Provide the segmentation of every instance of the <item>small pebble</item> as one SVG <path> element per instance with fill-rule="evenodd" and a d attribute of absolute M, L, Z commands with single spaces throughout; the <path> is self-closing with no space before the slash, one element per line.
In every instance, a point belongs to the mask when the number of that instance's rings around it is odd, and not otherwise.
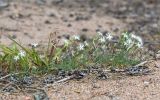
<path fill-rule="evenodd" d="M 89 30 L 87 28 L 83 28 L 82 30 L 83 32 L 87 32 Z"/>
<path fill-rule="evenodd" d="M 75 75 L 75 79 L 82 79 L 85 75 L 86 77 L 86 73 L 82 71 L 74 71 L 73 75 L 74 73 Z"/>
<path fill-rule="evenodd" d="M 33 81 L 31 77 L 29 77 L 25 76 L 22 81 L 23 81 L 24 84 L 29 85 L 33 84 Z"/>
<path fill-rule="evenodd" d="M 144 85 L 147 86 L 148 86 L 150 82 L 146 81 L 144 81 Z"/>
<path fill-rule="evenodd" d="M 3 90 L 1 91 L 5 92 L 9 92 L 10 93 L 16 91 L 16 87 L 15 89 L 14 87 L 10 85 L 10 86 L 3 88 Z"/>
<path fill-rule="evenodd" d="M 32 96 L 34 96 L 34 100 L 49 100 L 48 96 L 44 91 L 40 91 L 36 93 Z"/>
<path fill-rule="evenodd" d="M 55 82 L 55 77 L 51 75 L 50 75 L 46 77 L 45 77 L 43 81 L 43 83 L 47 84 L 51 84 Z"/>
<path fill-rule="evenodd" d="M 10 81 L 17 84 L 18 83 L 20 83 L 20 81 L 18 77 L 14 75 L 13 75 L 9 77 L 9 81 Z"/>
<path fill-rule="evenodd" d="M 73 14 L 69 14 L 69 17 L 74 17 L 74 15 Z"/>
<path fill-rule="evenodd" d="M 70 24 L 68 24 L 67 27 L 72 27 L 72 25 Z"/>
<path fill-rule="evenodd" d="M 49 13 L 48 16 L 51 17 L 55 17 L 57 16 L 53 13 Z"/>
<path fill-rule="evenodd" d="M 52 23 L 48 20 L 47 20 L 43 23 L 47 24 L 51 24 Z"/>
<path fill-rule="evenodd" d="M 129 75 L 144 75 L 150 72 L 151 71 L 147 68 L 149 67 L 143 66 L 135 66 L 131 67 L 127 69 L 126 68 L 126 73 Z"/>
<path fill-rule="evenodd" d="M 108 75 L 102 71 L 98 72 L 97 80 L 98 79 L 104 80 L 108 79 Z"/>

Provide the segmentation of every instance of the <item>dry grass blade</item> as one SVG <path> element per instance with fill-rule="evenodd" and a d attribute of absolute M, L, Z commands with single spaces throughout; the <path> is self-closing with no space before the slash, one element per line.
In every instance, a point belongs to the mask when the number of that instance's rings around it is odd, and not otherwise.
<path fill-rule="evenodd" d="M 73 75 L 71 76 L 69 76 L 60 80 L 59 80 L 52 84 L 49 84 L 45 87 L 51 87 L 59 83 L 61 83 L 69 80 L 74 78 L 76 76 Z"/>
<path fill-rule="evenodd" d="M 6 78 L 12 76 L 10 75 L 14 75 L 13 74 L 10 74 L 6 75 L 0 78 L 0 80 L 2 80 Z M 14 73 L 15 76 L 16 75 L 21 74 L 19 73 Z"/>

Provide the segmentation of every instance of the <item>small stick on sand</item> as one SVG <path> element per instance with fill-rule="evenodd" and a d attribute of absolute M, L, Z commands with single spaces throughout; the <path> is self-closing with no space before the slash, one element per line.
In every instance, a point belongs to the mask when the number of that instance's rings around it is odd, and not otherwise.
<path fill-rule="evenodd" d="M 0 77 L 0 80 L 2 80 L 6 78 L 11 76 L 12 75 L 16 75 L 21 73 L 15 73 L 13 74 L 9 74 L 2 77 Z"/>
<path fill-rule="evenodd" d="M 71 79 L 74 78 L 74 75 L 70 76 L 69 76 L 60 80 L 56 81 L 55 84 L 58 83 L 60 83 Z"/>
<path fill-rule="evenodd" d="M 49 84 L 45 87 L 48 87 L 56 85 L 57 83 L 61 83 L 69 80 L 75 77 L 74 76 L 74 75 L 70 76 L 67 77 L 57 81 L 52 84 Z"/>

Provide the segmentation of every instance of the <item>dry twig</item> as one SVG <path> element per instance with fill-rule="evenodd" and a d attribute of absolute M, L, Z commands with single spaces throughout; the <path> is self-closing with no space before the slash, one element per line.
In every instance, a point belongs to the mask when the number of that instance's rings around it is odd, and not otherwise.
<path fill-rule="evenodd" d="M 9 74 L 4 76 L 0 78 L 0 80 L 2 80 L 6 78 L 11 76 L 12 75 L 16 75 L 21 73 L 15 73 L 13 74 Z"/>

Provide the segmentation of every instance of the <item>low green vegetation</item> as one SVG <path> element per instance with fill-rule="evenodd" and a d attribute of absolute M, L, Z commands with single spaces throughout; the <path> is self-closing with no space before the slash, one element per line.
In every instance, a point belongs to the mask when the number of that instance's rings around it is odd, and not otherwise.
<path fill-rule="evenodd" d="M 10 73 L 19 73 L 40 74 L 44 74 L 52 72 L 52 71 L 60 69 L 65 70 L 70 70 L 83 69 L 89 67 L 89 65 L 99 64 L 106 68 L 125 68 L 134 65 L 138 63 L 142 60 L 140 53 L 143 49 L 143 43 L 142 39 L 138 36 L 134 35 L 135 34 L 123 33 L 122 35 L 119 39 L 115 39 L 113 38 L 115 37 L 108 33 L 109 34 L 102 34 L 100 31 L 96 36 L 91 39 L 85 40 L 85 41 L 81 39 L 78 35 L 73 36 L 69 39 L 64 39 L 64 45 L 59 47 L 57 43 L 52 43 L 50 39 L 47 48 L 46 46 L 47 49 L 42 51 L 38 50 L 38 44 L 34 43 L 31 47 L 25 47 L 20 44 L 13 39 L 9 37 L 14 43 L 11 47 L 3 45 L 0 45 L 0 68 L 3 72 Z"/>

